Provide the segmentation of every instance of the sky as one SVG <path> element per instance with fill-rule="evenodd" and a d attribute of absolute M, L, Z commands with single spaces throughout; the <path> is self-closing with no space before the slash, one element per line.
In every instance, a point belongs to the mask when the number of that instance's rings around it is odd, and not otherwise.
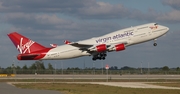
<path fill-rule="evenodd" d="M 63 40 L 77 41 L 93 37 L 96 37 L 121 29 L 153 22 L 166 26 L 170 28 L 169 32 L 164 36 L 157 39 L 158 46 L 156 47 L 153 46 L 153 41 L 151 41 L 144 43 L 127 47 L 126 50 L 118 52 L 112 52 L 108 53 L 106 60 L 102 61 L 99 60 L 94 62 L 91 56 L 82 57 L 73 59 L 65 60 L 45 60 L 43 61 L 46 66 L 50 63 L 58 68 L 77 67 L 83 68 L 86 67 L 92 67 L 93 65 L 98 68 L 104 67 L 107 63 L 110 66 L 116 66 L 120 68 L 124 66 L 128 66 L 137 68 L 142 66 L 145 67 L 161 67 L 165 66 L 174 67 L 180 67 L 180 25 L 180 0 L 114 0 L 11 0 L 11 3 L 7 0 L 0 0 L 0 66 L 5 68 L 14 64 L 19 66 L 30 65 L 36 61 L 18 61 L 16 58 L 17 54 L 19 54 L 15 47 L 7 36 L 8 33 L 15 31 L 45 46 L 50 47 L 49 44 L 54 43 L 59 45 L 63 45 Z"/>

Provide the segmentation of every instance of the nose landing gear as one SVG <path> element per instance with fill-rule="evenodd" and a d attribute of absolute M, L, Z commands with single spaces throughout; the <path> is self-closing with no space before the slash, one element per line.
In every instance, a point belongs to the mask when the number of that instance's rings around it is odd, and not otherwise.
<path fill-rule="evenodd" d="M 155 46 L 157 46 L 157 43 L 152 44 Z"/>
<path fill-rule="evenodd" d="M 154 39 L 154 43 L 153 46 L 157 46 L 156 40 L 158 39 Z"/>

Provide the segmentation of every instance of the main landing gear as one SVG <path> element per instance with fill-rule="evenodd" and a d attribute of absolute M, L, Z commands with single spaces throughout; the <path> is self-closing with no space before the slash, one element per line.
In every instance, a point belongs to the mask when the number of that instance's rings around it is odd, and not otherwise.
<path fill-rule="evenodd" d="M 99 53 L 95 55 L 94 55 L 92 59 L 94 61 L 98 59 L 101 60 L 105 60 L 105 57 L 108 55 L 105 53 Z"/>
<path fill-rule="evenodd" d="M 152 45 L 157 46 L 156 40 L 158 39 L 154 39 L 154 44 Z"/>

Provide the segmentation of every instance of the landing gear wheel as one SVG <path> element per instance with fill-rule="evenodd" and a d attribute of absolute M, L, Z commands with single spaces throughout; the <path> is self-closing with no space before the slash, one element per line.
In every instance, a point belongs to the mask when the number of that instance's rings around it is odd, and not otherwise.
<path fill-rule="evenodd" d="M 92 61 L 93 59 L 93 61 L 98 60 L 105 60 L 107 55 L 104 51 L 103 53 L 100 53 L 93 55 Z"/>
<path fill-rule="evenodd" d="M 96 61 L 96 58 L 94 57 L 91 59 L 94 61 Z"/>
<path fill-rule="evenodd" d="M 157 46 L 157 43 L 152 44 L 155 46 Z"/>
<path fill-rule="evenodd" d="M 152 45 L 157 46 L 156 40 L 158 39 L 154 39 L 154 44 Z"/>

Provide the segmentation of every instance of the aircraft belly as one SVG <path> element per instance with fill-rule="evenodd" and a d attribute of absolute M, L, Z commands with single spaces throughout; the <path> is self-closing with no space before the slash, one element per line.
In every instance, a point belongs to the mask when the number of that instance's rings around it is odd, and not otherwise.
<path fill-rule="evenodd" d="M 60 53 L 60 58 L 64 59 L 69 58 L 73 58 L 83 56 L 80 50 L 76 49 L 78 50 L 73 50 L 66 52 L 64 52 Z"/>
<path fill-rule="evenodd" d="M 79 57 L 89 55 L 89 53 L 84 52 L 81 50 L 79 50 L 79 48 L 71 46 L 72 45 L 67 45 L 66 47 L 65 45 L 65 49 L 63 46 L 61 47 L 50 50 L 43 59 L 50 59 L 55 60 L 66 59 Z"/>

